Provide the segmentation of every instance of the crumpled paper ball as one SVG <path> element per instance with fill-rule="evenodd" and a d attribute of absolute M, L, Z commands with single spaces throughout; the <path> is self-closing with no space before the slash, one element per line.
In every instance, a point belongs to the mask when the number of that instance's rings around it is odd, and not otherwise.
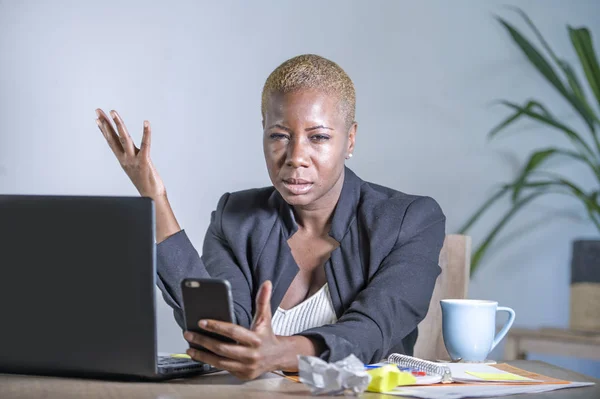
<path fill-rule="evenodd" d="M 335 395 L 342 394 L 347 391 L 356 395 L 364 392 L 371 381 L 371 377 L 365 370 L 364 364 L 353 354 L 343 359 L 334 363 L 328 363 L 317 357 L 309 356 L 298 356 L 299 365 L 298 365 L 300 381 L 310 387 L 312 395 L 322 395 L 320 394 Z"/>

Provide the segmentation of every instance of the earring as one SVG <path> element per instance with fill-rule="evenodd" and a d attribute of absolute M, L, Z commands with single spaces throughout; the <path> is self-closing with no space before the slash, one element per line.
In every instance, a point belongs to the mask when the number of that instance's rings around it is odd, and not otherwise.
<path fill-rule="evenodd" d="M 348 153 L 347 159 L 351 158 L 353 155 L 351 152 L 349 155 Z"/>

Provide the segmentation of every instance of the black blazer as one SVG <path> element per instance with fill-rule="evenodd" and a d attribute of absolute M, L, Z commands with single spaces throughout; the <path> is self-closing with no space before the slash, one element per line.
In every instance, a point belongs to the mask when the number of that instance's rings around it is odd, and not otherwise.
<path fill-rule="evenodd" d="M 333 214 L 330 235 L 340 243 L 325 266 L 326 276 L 338 321 L 333 324 L 310 329 L 298 334 L 322 341 L 326 349 L 320 357 L 328 361 L 337 361 L 352 353 L 365 362 L 376 362 L 392 353 L 412 354 L 417 335 L 417 325 L 425 317 L 437 277 L 441 271 L 438 261 L 445 234 L 445 216 L 433 198 L 406 194 L 362 180 L 346 167 L 342 193 Z M 270 279 L 274 285 L 270 308 L 275 311 L 299 269 L 293 258 L 287 241 L 297 228 L 292 209 L 273 187 L 224 194 L 212 214 L 211 222 L 205 237 L 202 258 L 196 251 L 183 230 L 157 245 L 157 283 L 167 303 L 173 307 L 176 320 L 183 329 L 180 282 L 184 277 L 207 277 L 228 279 L 232 286 L 236 319 L 239 324 L 249 328 L 254 312 L 254 298 L 261 283 Z"/>

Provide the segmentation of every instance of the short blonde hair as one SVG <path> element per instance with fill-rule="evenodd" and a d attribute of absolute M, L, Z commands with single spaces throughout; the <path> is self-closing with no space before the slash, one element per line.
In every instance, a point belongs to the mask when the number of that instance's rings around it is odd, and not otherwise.
<path fill-rule="evenodd" d="M 263 88 L 261 109 L 263 120 L 265 116 L 267 103 L 272 94 L 277 93 L 283 94 L 304 89 L 313 89 L 338 97 L 340 105 L 340 110 L 344 115 L 347 127 L 354 123 L 355 115 L 355 89 L 352 81 L 342 68 L 337 64 L 323 57 L 311 53 L 294 57 L 279 65 L 268 77 Z"/>

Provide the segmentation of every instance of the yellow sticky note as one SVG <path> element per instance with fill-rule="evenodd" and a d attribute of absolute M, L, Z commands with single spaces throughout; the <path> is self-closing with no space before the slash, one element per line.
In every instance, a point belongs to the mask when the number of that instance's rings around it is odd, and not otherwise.
<path fill-rule="evenodd" d="M 371 392 L 386 392 L 390 391 L 396 387 L 402 385 L 412 385 L 416 383 L 416 377 L 409 373 L 405 372 L 401 372 L 395 364 L 390 364 L 381 367 L 369 370 L 367 372 L 372 378 L 367 390 Z"/>
<path fill-rule="evenodd" d="M 530 379 L 515 374 L 509 373 L 492 373 L 476 372 L 472 372 L 466 371 L 466 373 L 482 379 L 488 381 L 524 381 Z"/>
<path fill-rule="evenodd" d="M 191 357 L 189 355 L 185 354 L 171 354 L 170 356 L 174 358 L 180 358 L 191 359 Z"/>

